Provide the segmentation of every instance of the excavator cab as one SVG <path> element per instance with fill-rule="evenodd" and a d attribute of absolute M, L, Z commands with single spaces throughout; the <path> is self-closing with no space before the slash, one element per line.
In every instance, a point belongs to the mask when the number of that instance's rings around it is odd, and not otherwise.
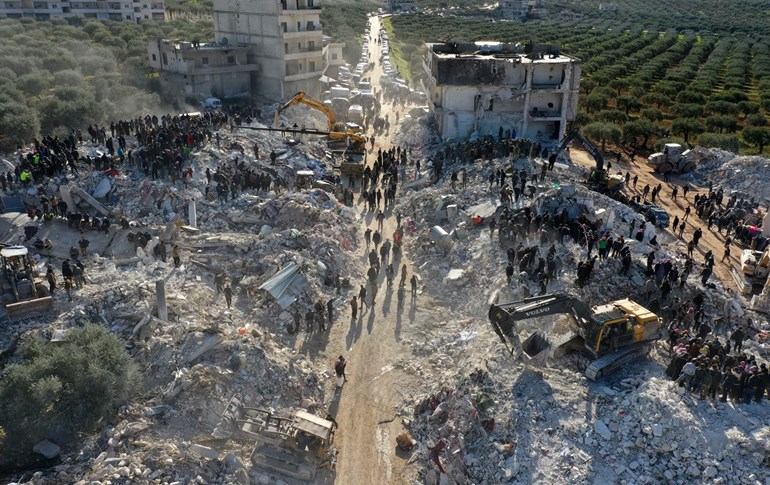
<path fill-rule="evenodd" d="M 8 318 L 12 321 L 44 314 L 52 309 L 53 303 L 49 289 L 38 279 L 38 275 L 34 265 L 31 260 L 26 247 L 22 246 L 13 246 L 0 249 L 0 268 L 2 272 L 2 299 Z"/>

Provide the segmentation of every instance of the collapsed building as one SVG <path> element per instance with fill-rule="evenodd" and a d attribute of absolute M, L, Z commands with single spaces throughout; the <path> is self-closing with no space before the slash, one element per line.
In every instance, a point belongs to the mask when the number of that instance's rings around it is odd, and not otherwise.
<path fill-rule="evenodd" d="M 427 43 L 427 53 L 424 59 L 424 66 L 427 76 L 427 91 L 431 109 L 435 115 L 440 136 L 445 140 L 463 141 L 469 138 L 502 134 L 539 140 L 561 140 L 566 132 L 567 123 L 576 118 L 581 69 L 581 61 L 574 57 L 561 54 L 556 48 L 481 41 L 473 43 Z"/>

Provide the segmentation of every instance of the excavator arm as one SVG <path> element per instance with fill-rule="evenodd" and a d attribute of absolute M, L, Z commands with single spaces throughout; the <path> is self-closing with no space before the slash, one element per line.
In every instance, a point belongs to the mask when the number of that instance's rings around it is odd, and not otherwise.
<path fill-rule="evenodd" d="M 579 130 L 573 130 L 567 134 L 562 141 L 557 151 L 557 154 L 564 150 L 571 141 L 575 139 L 578 139 L 584 147 L 594 159 L 596 164 L 596 171 L 604 171 L 604 161 L 600 152 L 587 136 Z"/>
<path fill-rule="evenodd" d="M 324 113 L 327 118 L 327 131 L 333 131 L 336 124 L 336 117 L 333 111 L 321 101 L 308 95 L 303 92 L 298 92 L 296 95 L 276 110 L 274 125 L 277 128 L 280 124 L 280 116 L 283 111 L 299 103 L 305 104 L 311 108 Z"/>
<path fill-rule="evenodd" d="M 528 298 L 515 302 L 491 305 L 489 312 L 489 319 L 495 332 L 503 343 L 508 339 L 516 348 L 515 350 L 520 351 L 520 340 L 518 334 L 517 322 L 532 318 L 558 314 L 569 314 L 581 328 L 587 328 L 594 320 L 590 308 L 581 301 L 577 299 L 564 294 L 552 294 Z"/>

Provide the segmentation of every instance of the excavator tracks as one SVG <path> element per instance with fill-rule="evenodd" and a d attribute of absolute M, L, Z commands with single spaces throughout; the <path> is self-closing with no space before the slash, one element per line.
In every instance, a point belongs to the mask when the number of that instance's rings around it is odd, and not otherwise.
<path fill-rule="evenodd" d="M 585 376 L 594 381 L 601 377 L 606 373 L 611 371 L 624 364 L 638 357 L 648 354 L 652 346 L 653 342 L 649 342 L 628 348 L 606 355 L 590 363 L 585 371 Z"/>

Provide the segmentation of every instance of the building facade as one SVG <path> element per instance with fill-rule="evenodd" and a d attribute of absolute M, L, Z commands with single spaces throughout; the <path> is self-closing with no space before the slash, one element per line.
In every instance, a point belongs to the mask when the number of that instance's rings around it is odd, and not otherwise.
<path fill-rule="evenodd" d="M 43 20 L 48 20 L 54 18 L 65 18 L 79 16 L 86 18 L 92 18 L 110 20 L 130 20 L 138 23 L 142 21 L 154 19 L 161 20 L 165 18 L 164 0 L 133 0 L 111 1 L 85 1 L 53 0 L 49 1 L 17 0 L 0 1 L 0 18 L 21 18 L 28 17 Z"/>
<path fill-rule="evenodd" d="M 337 43 L 331 42 L 329 38 L 324 40 L 323 53 L 323 75 L 329 78 L 336 78 L 337 75 L 341 66 L 345 65 L 345 61 L 343 56 L 343 52 L 346 45 L 345 43 Z"/>
<path fill-rule="evenodd" d="M 545 6 L 545 0 L 500 0 L 499 5 L 499 10 L 503 18 L 523 20 L 527 18 L 540 18 L 546 16 L 547 12 Z"/>
<path fill-rule="evenodd" d="M 148 63 L 151 68 L 158 71 L 164 94 L 175 94 L 178 100 L 178 96 L 201 98 L 211 97 L 224 98 L 250 95 L 259 72 L 259 66 L 254 61 L 248 47 L 239 47 L 217 44 L 200 44 L 188 42 L 173 42 L 166 40 L 153 40 L 148 42 Z"/>
<path fill-rule="evenodd" d="M 258 94 L 274 102 L 303 91 L 313 96 L 319 96 L 321 88 L 319 80 L 324 71 L 323 48 L 323 37 L 320 21 L 320 0 L 254 0 L 247 2 L 236 0 L 214 0 L 213 17 L 217 44 L 250 48 L 250 56 L 260 68 L 260 74 L 252 88 Z"/>
<path fill-rule="evenodd" d="M 504 131 L 510 130 L 512 135 L 546 141 L 562 139 L 568 122 L 576 118 L 581 70 L 581 63 L 579 59 L 554 52 L 525 54 L 520 44 L 509 44 L 477 42 L 472 44 L 429 44 L 423 64 L 428 78 L 426 88 L 441 135 L 444 139 L 465 140 L 473 136 L 498 135 L 500 128 Z"/>

